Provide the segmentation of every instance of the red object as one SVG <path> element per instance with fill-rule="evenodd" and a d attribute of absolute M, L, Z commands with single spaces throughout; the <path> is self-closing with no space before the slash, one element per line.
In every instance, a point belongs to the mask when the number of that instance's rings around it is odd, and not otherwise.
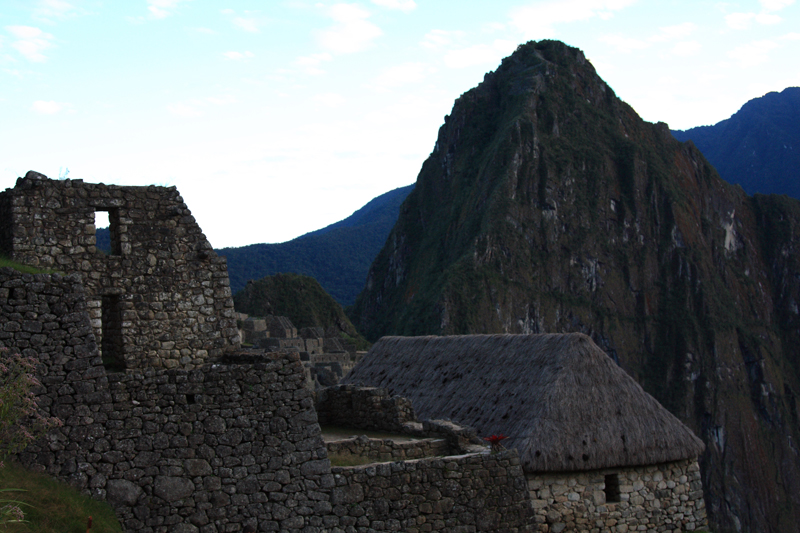
<path fill-rule="evenodd" d="M 498 434 L 500 435 L 492 435 L 489 437 L 483 439 L 489 442 L 493 445 L 497 444 L 501 441 L 508 438 L 508 437 L 502 434 Z"/>
<path fill-rule="evenodd" d="M 87 531 L 87 533 L 88 533 L 92 526 L 92 518 L 90 515 L 88 518 Z"/>

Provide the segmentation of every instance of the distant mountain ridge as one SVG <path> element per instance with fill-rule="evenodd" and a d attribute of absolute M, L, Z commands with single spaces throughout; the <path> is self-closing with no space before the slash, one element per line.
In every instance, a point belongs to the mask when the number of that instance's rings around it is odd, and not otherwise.
<path fill-rule="evenodd" d="M 363 287 L 371 263 L 382 247 L 397 218 L 401 204 L 414 188 L 413 184 L 390 191 L 375 198 L 345 219 L 283 243 L 271 244 L 255 244 L 247 246 L 216 249 L 218 254 L 227 257 L 231 289 L 234 294 L 244 288 L 249 280 L 256 280 L 279 273 L 296 273 L 313 277 L 341 306 L 351 305 Z"/>
<path fill-rule="evenodd" d="M 691 140 L 714 166 L 722 178 L 731 183 L 740 185 L 749 194 L 783 194 L 800 199 L 800 87 L 789 87 L 780 92 L 772 92 L 744 103 L 740 110 L 729 118 L 714 125 L 696 127 L 684 131 L 676 130 L 671 132 L 680 141 Z"/>

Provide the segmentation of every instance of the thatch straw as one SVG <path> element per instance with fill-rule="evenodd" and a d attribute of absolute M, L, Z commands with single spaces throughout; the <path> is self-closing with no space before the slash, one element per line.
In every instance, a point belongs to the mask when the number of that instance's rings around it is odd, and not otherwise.
<path fill-rule="evenodd" d="M 380 339 L 342 382 L 387 388 L 390 393 L 410 399 L 419 419 L 446 418 L 472 426 L 485 438 L 496 433 L 510 436 L 503 443 L 508 448 L 517 448 L 525 471 L 569 471 L 652 464 L 697 457 L 705 446 L 690 430 L 648 394 L 586 335 L 575 333 L 543 335 L 482 335 L 439 337 L 385 337 Z"/>

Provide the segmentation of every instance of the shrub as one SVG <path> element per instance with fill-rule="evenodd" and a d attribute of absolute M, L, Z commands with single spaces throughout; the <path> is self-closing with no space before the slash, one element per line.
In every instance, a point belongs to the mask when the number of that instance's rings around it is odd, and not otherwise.
<path fill-rule="evenodd" d="M 25 357 L 6 348 L 0 348 L 0 468 L 4 467 L 3 462 L 6 458 L 23 450 L 38 437 L 52 427 L 62 425 L 58 418 L 44 416 L 38 408 L 34 388 L 41 386 L 34 374 L 35 370 L 35 360 L 31 357 Z M 19 506 L 20 501 L 1 499 L 0 504 L 0 526 L 24 520 L 24 515 Z M 3 493 L 14 489 L 3 489 Z"/>

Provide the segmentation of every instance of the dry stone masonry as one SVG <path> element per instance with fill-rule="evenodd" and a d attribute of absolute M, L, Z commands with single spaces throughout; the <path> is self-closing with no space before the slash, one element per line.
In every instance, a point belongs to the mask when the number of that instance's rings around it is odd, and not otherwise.
<path fill-rule="evenodd" d="M 408 399 L 397 396 L 389 396 L 387 389 L 370 387 L 360 387 L 352 385 L 337 385 L 324 389 L 318 393 L 317 411 L 321 423 L 326 424 L 372 430 L 403 432 L 409 423 L 417 421 L 415 415 L 412 404 Z"/>
<path fill-rule="evenodd" d="M 497 455 L 471 455 L 388 463 L 352 468 L 336 467 L 332 469 L 335 480 L 331 501 L 333 513 L 349 531 L 402 531 L 408 533 L 435 531 L 472 532 L 535 532 L 531 521 L 530 504 L 520 486 L 522 471 L 517 453 L 505 452 Z"/>
<path fill-rule="evenodd" d="M 238 363 L 201 365 L 193 369 L 148 369 L 109 374 L 102 363 L 91 326 L 80 275 L 30 275 L 0 268 L 0 340 L 4 346 L 39 358 L 40 403 L 47 414 L 60 417 L 65 423 L 19 455 L 20 461 L 35 470 L 49 473 L 113 505 L 125 530 L 149 533 L 237 533 L 250 523 L 260 531 L 302 531 L 312 533 L 344 533 L 367 520 L 374 531 L 396 530 L 395 523 L 412 520 L 424 531 L 492 531 L 496 515 L 507 516 L 508 531 L 530 531 L 530 502 L 521 471 L 509 470 L 506 477 L 493 478 L 496 456 L 475 454 L 446 458 L 466 484 L 489 504 L 482 507 L 459 506 L 449 510 L 427 511 L 443 476 L 441 459 L 421 459 L 413 466 L 391 462 L 390 471 L 417 469 L 412 482 L 398 487 L 398 497 L 384 485 L 385 494 L 377 492 L 378 484 L 393 483 L 391 478 L 376 482 L 369 467 L 332 470 L 317 420 L 312 393 L 304 387 L 305 373 L 297 353 L 280 353 L 240 357 Z M 344 494 L 362 494 L 353 505 L 343 503 Z M 435 432 L 437 423 L 422 429 Z M 372 510 L 361 515 L 357 508 Z"/>
<path fill-rule="evenodd" d="M 216 255 L 175 187 L 138 187 L 84 183 L 80 180 L 52 180 L 32 171 L 18 180 L 15 187 L 0 193 L 0 254 L 22 263 L 66 273 L 79 273 L 85 286 L 86 302 L 95 338 L 106 364 L 115 369 L 178 368 L 190 369 L 240 346 L 225 258 Z M 111 253 L 107 255 L 96 248 L 95 214 L 107 211 L 110 224 Z"/>
<path fill-rule="evenodd" d="M 696 459 L 642 467 L 561 474 L 555 473 L 527 474 L 528 484 L 535 513 L 535 519 L 539 532 L 584 531 L 594 533 L 621 533 L 639 531 L 663 532 L 688 531 L 708 528 L 699 466 Z"/>
<path fill-rule="evenodd" d="M 450 443 L 445 438 L 425 438 L 403 442 L 398 442 L 394 439 L 388 439 L 369 438 L 363 435 L 344 439 L 326 442 L 326 447 L 331 458 L 350 459 L 357 458 L 375 462 L 399 461 L 429 457 L 451 455 Z"/>
<path fill-rule="evenodd" d="M 270 352 L 287 351 L 299 352 L 305 368 L 307 377 L 306 384 L 310 391 L 334 385 L 347 374 L 366 352 L 356 351 L 355 345 L 344 342 L 338 338 L 326 336 L 323 327 L 303 327 L 299 333 L 288 317 L 271 315 L 263 318 L 251 317 L 243 313 L 236 313 L 240 337 L 243 343 L 263 349 Z"/>

